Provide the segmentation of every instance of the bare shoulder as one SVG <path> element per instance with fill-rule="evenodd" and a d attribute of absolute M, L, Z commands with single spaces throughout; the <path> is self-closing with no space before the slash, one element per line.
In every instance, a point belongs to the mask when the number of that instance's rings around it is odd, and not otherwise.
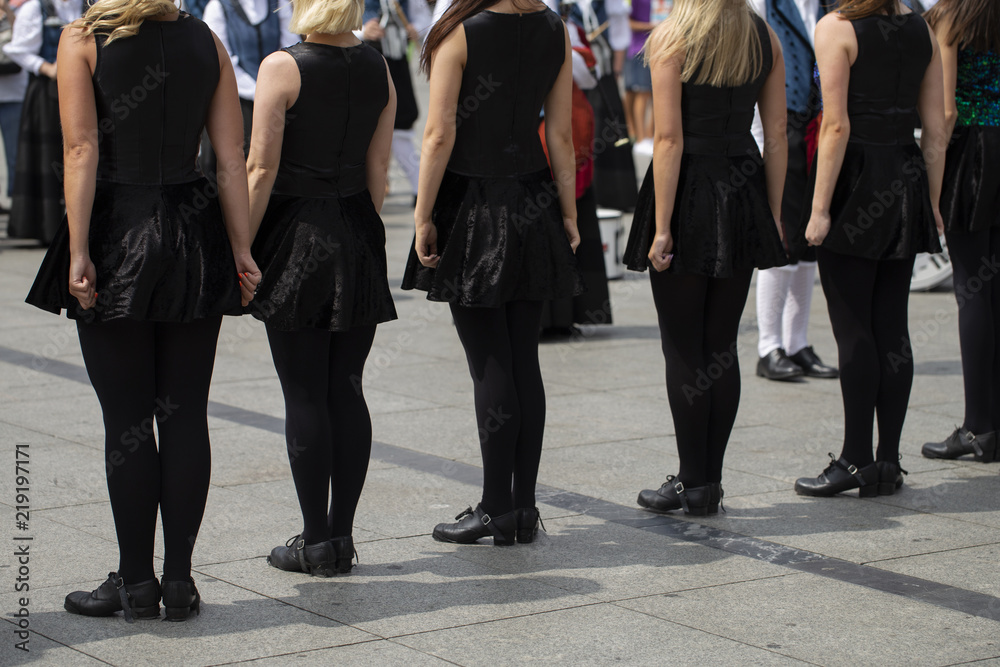
<path fill-rule="evenodd" d="M 260 66 L 260 74 L 271 76 L 288 76 L 293 75 L 298 76 L 298 67 L 293 56 L 286 51 L 280 49 L 265 57 Z"/>
<path fill-rule="evenodd" d="M 60 50 L 67 51 L 78 51 L 83 52 L 95 46 L 95 39 L 93 34 L 87 34 L 83 19 L 79 19 L 67 25 L 62 31 L 59 44 Z"/>

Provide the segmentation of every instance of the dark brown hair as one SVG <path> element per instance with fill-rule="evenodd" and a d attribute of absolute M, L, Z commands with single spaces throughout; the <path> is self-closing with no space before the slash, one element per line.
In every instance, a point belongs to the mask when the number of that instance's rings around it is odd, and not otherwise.
<path fill-rule="evenodd" d="M 845 19 L 852 20 L 860 19 L 879 14 L 886 14 L 894 17 L 897 13 L 897 0 L 841 0 L 836 9 Z"/>
<path fill-rule="evenodd" d="M 925 13 L 925 18 L 932 28 L 936 28 L 943 21 L 950 23 L 946 40 L 949 45 L 958 44 L 961 49 L 969 48 L 978 52 L 992 51 L 1000 53 L 1000 4 L 995 0 L 941 0 L 932 9 Z"/>
<path fill-rule="evenodd" d="M 469 18 L 497 4 L 499 0 L 455 0 L 441 18 L 432 27 L 425 40 L 420 60 L 420 69 L 429 75 L 432 54 L 455 28 Z M 541 0 L 511 0 L 515 8 L 526 11 L 534 11 L 537 6 L 542 4 Z"/>

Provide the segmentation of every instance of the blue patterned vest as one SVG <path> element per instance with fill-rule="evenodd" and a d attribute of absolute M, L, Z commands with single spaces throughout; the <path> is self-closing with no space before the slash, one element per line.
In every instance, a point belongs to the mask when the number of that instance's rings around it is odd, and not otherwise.
<path fill-rule="evenodd" d="M 237 56 L 239 66 L 256 80 L 263 59 L 280 48 L 280 23 L 277 13 L 277 0 L 268 0 L 267 16 L 258 24 L 251 23 L 237 0 L 220 0 L 226 17 L 228 42 L 233 55 Z"/>

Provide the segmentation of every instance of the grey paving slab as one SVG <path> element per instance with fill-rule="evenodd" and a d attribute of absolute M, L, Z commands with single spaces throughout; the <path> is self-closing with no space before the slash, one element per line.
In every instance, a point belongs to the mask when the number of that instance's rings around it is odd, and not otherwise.
<path fill-rule="evenodd" d="M 906 492 L 879 498 L 880 503 L 934 514 L 946 518 L 995 527 L 1000 527 L 1000 466 L 993 464 L 988 465 L 973 462 L 955 465 L 942 470 L 913 473 L 907 479 Z"/>
<path fill-rule="evenodd" d="M 979 618 L 808 574 L 705 588 L 662 596 L 652 596 L 616 603 L 621 606 L 777 652 L 816 664 L 945 665 L 1000 656 L 1000 639 L 995 621 Z M 883 647 L 873 634 L 875 628 L 884 629 L 891 650 Z"/>
<path fill-rule="evenodd" d="M 662 593 L 762 578 L 788 575 L 789 569 L 756 560 L 733 555 L 693 543 L 680 541 L 581 515 L 544 520 L 546 532 L 540 531 L 535 542 L 513 550 L 500 550 L 499 554 L 490 550 L 454 549 L 457 557 L 513 574 L 521 574 L 546 583 L 552 578 L 559 585 L 573 589 L 574 578 L 581 577 L 584 584 L 579 591 L 602 601 L 622 600 L 637 596 L 636 582 L 642 582 L 643 594 L 658 592 Z M 592 580 L 600 583 L 597 591 L 592 590 Z M 567 582 L 566 573 L 574 575 Z"/>
<path fill-rule="evenodd" d="M 1000 577 L 988 575 L 1000 560 L 1000 545 L 992 545 L 936 552 L 923 555 L 877 561 L 868 564 L 876 568 L 947 584 L 955 587 L 978 592 L 1000 598 Z M 1000 621 L 1000 606 L 993 610 L 996 620 Z"/>
<path fill-rule="evenodd" d="M 732 498 L 727 505 L 728 512 L 713 519 L 714 525 L 738 533 L 857 563 L 869 561 L 1000 542 L 1000 529 L 959 521 L 846 495 L 829 498 L 812 498 L 799 496 L 790 490 L 756 497 L 747 496 Z"/>
<path fill-rule="evenodd" d="M 80 651 L 59 643 L 29 630 L 28 641 L 24 645 L 27 651 L 16 648 L 15 644 L 24 640 L 14 635 L 14 626 L 4 622 L 0 627 L 4 640 L 0 645 L 0 663 L 7 666 L 26 665 L 81 667 L 94 667 L 107 664 Z M 11 621 L 4 617 L 4 621 Z"/>
<path fill-rule="evenodd" d="M 48 436 L 0 422 L 0 439 L 9 444 L 11 465 L 10 474 L 0 476 L 0 497 L 13 500 L 16 480 L 14 461 L 14 443 L 29 445 L 20 451 L 27 454 L 27 458 L 21 457 L 20 461 L 28 471 L 29 504 L 32 510 L 39 511 L 49 508 L 82 503 L 98 502 L 107 498 L 106 463 L 100 450 L 53 436 Z"/>
<path fill-rule="evenodd" d="M 162 665 L 166 664 L 211 665 L 269 655 L 358 643 L 375 639 L 372 635 L 329 619 L 212 578 L 195 574 L 195 580 L 203 599 L 200 615 L 179 624 L 150 619 L 128 625 L 119 614 L 112 617 L 94 618 L 70 614 L 62 608 L 66 590 L 49 588 L 37 592 L 31 599 L 31 627 L 51 638 L 110 664 L 125 665 Z M 12 609 L 11 594 L 0 596 L 0 604 L 4 610 Z M 85 581 L 78 584 L 79 590 L 92 590 L 101 581 Z"/>
<path fill-rule="evenodd" d="M 78 389 L 73 395 L 54 400 L 43 398 L 21 401 L 7 406 L 3 413 L 2 420 L 7 423 L 43 433 L 60 437 L 66 440 L 93 447 L 103 447 L 104 439 L 104 425 L 99 403 L 93 389 L 80 384 Z"/>
<path fill-rule="evenodd" d="M 373 419 L 373 436 L 375 440 L 451 459 L 462 459 L 477 455 L 480 451 L 477 425 L 471 391 L 464 397 L 468 404 L 461 407 L 445 407 L 400 413 L 392 419 Z"/>
<path fill-rule="evenodd" d="M 570 582 L 554 578 L 545 583 L 523 576 L 506 574 L 493 568 L 469 562 L 453 555 L 454 546 L 439 544 L 426 537 L 373 542 L 365 546 L 361 562 L 351 575 L 326 579 L 279 571 L 269 567 L 261 560 L 248 563 L 222 563 L 205 567 L 201 571 L 238 586 L 339 621 L 383 637 L 390 637 L 589 604 L 594 599 L 557 584 Z M 564 579 L 573 579 L 573 587 L 579 591 L 585 578 L 567 574 Z M 498 547 L 483 545 L 462 548 L 492 550 Z M 597 590 L 598 582 L 592 582 L 591 589 Z"/>
<path fill-rule="evenodd" d="M 424 652 L 403 646 L 395 640 L 378 640 L 365 643 L 284 655 L 253 660 L 243 664 L 251 665 L 255 667 L 281 667 L 287 665 L 306 666 L 353 665 L 366 666 L 374 664 L 393 665 L 410 665 L 416 667 L 445 665 L 454 663 L 432 656 Z"/>
<path fill-rule="evenodd" d="M 598 604 L 589 606 L 403 637 L 396 641 L 465 666 L 528 663 L 590 665 L 626 664 L 662 664 L 673 656 L 687 656 L 682 660 L 695 664 L 788 665 L 803 664 L 769 650 L 757 648 L 680 624 L 662 624 L 645 614 L 632 612 L 609 604 Z"/>
<path fill-rule="evenodd" d="M 89 577 L 106 575 L 108 571 L 117 569 L 119 557 L 117 544 L 113 532 L 105 537 L 54 521 L 50 517 L 57 516 L 55 511 L 32 513 L 29 532 L 11 532 L 0 560 L 0 577 L 5 583 L 4 592 L 13 590 L 20 563 L 16 555 L 20 549 L 28 548 L 29 569 L 27 584 L 31 587 L 28 592 L 47 587 L 62 587 Z M 33 539 L 14 542 L 14 536 Z"/>

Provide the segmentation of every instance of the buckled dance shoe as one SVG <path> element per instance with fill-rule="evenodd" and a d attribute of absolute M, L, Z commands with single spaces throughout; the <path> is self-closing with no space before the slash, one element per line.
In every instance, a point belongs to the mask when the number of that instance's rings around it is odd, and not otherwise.
<path fill-rule="evenodd" d="M 299 534 L 288 540 L 284 546 L 274 547 L 267 559 L 268 564 L 285 571 L 306 573 L 314 576 L 329 577 L 339 573 L 346 573 L 351 571 L 351 557 L 354 553 L 352 537 L 341 537 L 307 546 Z M 352 554 L 345 557 L 345 552 Z"/>
<path fill-rule="evenodd" d="M 794 487 L 797 494 L 820 497 L 828 497 L 848 490 L 859 489 L 859 497 L 875 497 L 878 493 L 879 469 L 875 462 L 859 469 L 842 458 L 838 459 L 831 453 L 831 462 L 825 470 L 816 478 L 801 478 L 796 481 Z"/>
<path fill-rule="evenodd" d="M 517 542 L 524 544 L 533 542 L 536 536 L 539 526 L 545 532 L 545 528 L 540 516 L 539 510 L 536 508 L 523 508 L 515 510 L 516 530 L 515 537 Z"/>
<path fill-rule="evenodd" d="M 641 490 L 636 502 L 643 508 L 654 512 L 661 513 L 682 509 L 686 515 L 705 516 L 709 514 L 712 495 L 711 484 L 697 487 L 686 487 L 675 475 L 669 475 L 663 485 L 657 490 Z M 717 489 L 721 500 L 721 484 Z M 718 512 L 718 502 L 716 502 L 714 514 Z"/>
<path fill-rule="evenodd" d="M 110 616 L 121 610 L 126 621 L 132 623 L 136 619 L 159 618 L 159 602 L 161 595 L 159 582 L 155 578 L 134 584 L 128 584 L 115 572 L 110 572 L 106 581 L 92 592 L 78 591 L 68 594 L 65 599 L 64 608 L 71 613 L 97 617 Z"/>
<path fill-rule="evenodd" d="M 443 542 L 463 544 L 472 544 L 484 537 L 492 536 L 494 546 L 509 546 L 514 544 L 517 530 L 517 523 L 514 510 L 494 518 L 482 510 L 481 505 L 477 505 L 474 511 L 471 507 L 456 516 L 457 523 L 439 524 L 434 528 L 432 535 L 435 540 Z"/>
<path fill-rule="evenodd" d="M 165 614 L 164 620 L 177 622 L 184 621 L 193 612 L 200 615 L 200 596 L 193 579 L 186 581 L 167 580 L 162 582 L 162 598 Z"/>
<path fill-rule="evenodd" d="M 877 494 L 881 496 L 888 495 L 894 495 L 896 491 L 902 487 L 904 482 L 903 475 L 908 475 L 908 471 L 902 469 L 899 462 L 876 461 L 876 465 L 878 469 L 878 473 Z"/>
<path fill-rule="evenodd" d="M 976 461 L 985 462 L 999 461 L 998 454 L 996 432 L 980 434 L 975 434 L 967 429 L 958 427 L 944 442 L 925 443 L 921 450 L 923 457 L 942 459 L 955 459 L 971 453 Z"/>

